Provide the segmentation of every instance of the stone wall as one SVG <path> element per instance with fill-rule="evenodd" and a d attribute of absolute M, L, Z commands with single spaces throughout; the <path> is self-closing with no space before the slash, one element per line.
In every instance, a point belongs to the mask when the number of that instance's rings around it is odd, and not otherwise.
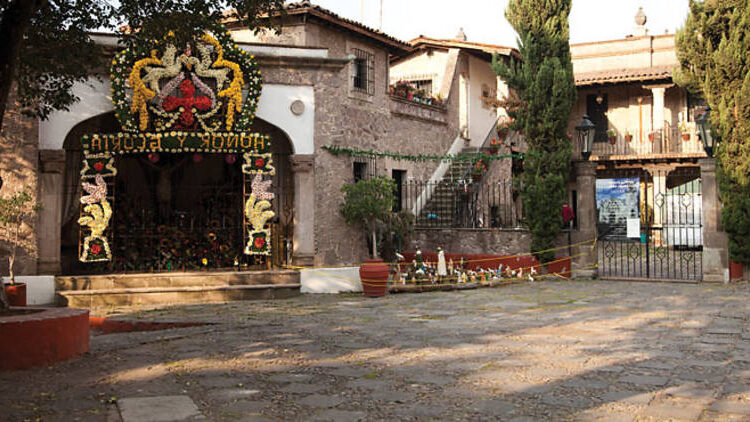
<path fill-rule="evenodd" d="M 36 119 L 27 118 L 20 113 L 20 106 L 15 99 L 15 95 L 11 95 L 3 122 L 3 128 L 0 134 L 0 176 L 3 181 L 3 185 L 0 189 L 0 197 L 6 198 L 28 186 L 36 198 L 38 194 L 38 125 Z M 37 265 L 35 252 L 29 253 L 19 249 L 15 269 L 15 274 L 35 274 Z M 23 226 L 21 238 L 25 240 L 29 250 L 36 251 L 37 245 L 36 220 L 30 225 Z M 4 234 L 0 232 L 0 274 L 4 275 L 8 273 L 8 261 L 9 246 L 4 240 Z"/>
<path fill-rule="evenodd" d="M 529 252 L 531 243 L 531 235 L 526 229 L 417 229 L 414 233 L 406 250 L 412 251 L 419 247 L 424 251 L 436 251 L 438 246 L 449 253 L 480 254 L 515 255 L 525 254 Z M 567 247 L 568 243 L 567 233 L 561 232 L 556 241 L 556 257 L 571 256 Z M 571 243 L 581 242 L 578 232 L 573 231 L 571 235 Z"/>
<path fill-rule="evenodd" d="M 364 234 L 359 227 L 347 227 L 338 210 L 344 197 L 340 189 L 346 184 L 353 183 L 353 159 L 348 156 L 334 156 L 322 147 L 333 145 L 379 151 L 396 151 L 403 154 L 446 153 L 459 131 L 450 122 L 457 121 L 456 112 L 450 105 L 446 110 L 411 103 L 406 111 L 402 104 L 395 105 L 387 92 L 388 74 L 388 54 L 382 46 L 329 28 L 308 23 L 305 40 L 310 45 L 325 45 L 331 58 L 345 58 L 353 47 L 370 51 L 375 55 L 374 75 L 375 85 L 372 97 L 351 93 L 351 64 L 341 68 L 299 65 L 293 68 L 286 66 L 268 66 L 262 68 L 265 83 L 313 86 L 315 91 L 315 154 L 313 172 L 315 180 L 315 265 L 357 264 L 367 257 L 367 245 Z M 440 163 L 435 162 L 418 163 L 383 159 L 376 162 L 377 174 L 390 176 L 393 170 L 406 170 L 408 179 L 427 180 Z"/>

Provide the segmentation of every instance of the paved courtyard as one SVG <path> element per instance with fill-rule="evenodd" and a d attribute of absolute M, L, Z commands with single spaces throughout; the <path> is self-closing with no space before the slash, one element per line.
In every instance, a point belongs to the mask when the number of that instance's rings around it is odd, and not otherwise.
<path fill-rule="evenodd" d="M 0 420 L 103 421 L 165 420 L 160 415 L 183 420 L 501 420 L 506 421 L 577 420 L 631 421 L 636 420 L 750 420 L 750 286 L 606 282 L 543 282 L 492 289 L 393 296 L 372 300 L 353 295 L 333 296 L 305 296 L 285 301 L 252 302 L 121 311 L 123 318 L 163 321 L 204 321 L 215 325 L 148 332 L 92 336 L 91 353 L 79 360 L 36 370 L 0 373 Z"/>

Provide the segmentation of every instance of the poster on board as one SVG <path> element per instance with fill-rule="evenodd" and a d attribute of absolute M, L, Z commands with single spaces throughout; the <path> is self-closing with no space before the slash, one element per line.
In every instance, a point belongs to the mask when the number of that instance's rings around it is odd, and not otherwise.
<path fill-rule="evenodd" d="M 626 237 L 628 233 L 628 219 L 640 219 L 639 194 L 639 178 L 614 178 L 612 179 L 596 179 L 596 198 L 599 233 L 607 237 Z M 631 235 L 633 228 L 631 226 Z"/>

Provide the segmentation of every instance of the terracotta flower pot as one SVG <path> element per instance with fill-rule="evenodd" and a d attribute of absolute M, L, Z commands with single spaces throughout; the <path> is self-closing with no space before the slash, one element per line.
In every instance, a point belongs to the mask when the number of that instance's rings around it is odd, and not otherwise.
<path fill-rule="evenodd" d="M 380 259 L 370 259 L 360 266 L 359 272 L 361 281 L 363 287 L 364 295 L 368 297 L 383 297 L 387 292 L 387 285 L 389 273 L 389 267 Z"/>
<path fill-rule="evenodd" d="M 616 137 L 609 137 L 608 139 L 610 144 L 614 145 L 616 142 Z"/>
<path fill-rule="evenodd" d="M 655 136 L 655 134 L 653 133 L 649 133 L 648 135 L 648 139 L 650 142 L 654 142 Z"/>
<path fill-rule="evenodd" d="M 743 277 L 743 264 L 740 262 L 735 262 L 730 260 L 730 266 L 729 270 L 730 274 L 730 280 L 735 280 L 742 279 Z"/>
<path fill-rule="evenodd" d="M 629 143 L 630 142 L 633 140 L 633 135 L 629 134 L 625 135 L 625 141 Z"/>
<path fill-rule="evenodd" d="M 691 137 L 689 133 L 682 133 L 681 136 L 682 140 L 685 141 L 690 141 Z"/>
<path fill-rule="evenodd" d="M 8 283 L 4 285 L 5 292 L 9 300 L 11 306 L 26 306 L 26 283 L 16 283 L 12 285 Z"/>

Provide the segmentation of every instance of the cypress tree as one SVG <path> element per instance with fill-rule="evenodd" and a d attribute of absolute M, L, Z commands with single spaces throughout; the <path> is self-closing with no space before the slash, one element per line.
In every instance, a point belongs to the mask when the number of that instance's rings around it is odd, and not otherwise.
<path fill-rule="evenodd" d="M 738 262 L 750 262 L 750 61 L 746 58 L 750 47 L 750 0 L 707 0 L 699 2 L 690 0 L 690 12 L 683 28 L 678 31 L 676 39 L 677 53 L 680 67 L 675 75 L 676 82 L 690 91 L 703 97 L 711 109 L 711 122 L 713 127 L 722 137 L 716 149 L 717 169 L 722 206 L 722 224 L 729 237 L 729 258 Z"/>
<path fill-rule="evenodd" d="M 521 60 L 514 60 L 506 64 L 496 58 L 492 61 L 494 70 L 507 84 L 513 94 L 505 103 L 507 112 L 514 120 L 512 128 L 524 134 L 528 148 L 528 154 L 524 162 L 524 170 L 520 177 L 520 191 L 525 213 L 524 221 L 532 236 L 531 249 L 543 263 L 554 259 L 554 252 L 539 252 L 554 248 L 556 238 L 562 226 L 561 210 L 566 198 L 572 146 L 567 134 L 568 123 L 576 97 L 576 91 L 570 54 L 568 17 L 571 9 L 571 0 L 510 0 L 506 12 L 507 19 L 517 32 Z"/>

